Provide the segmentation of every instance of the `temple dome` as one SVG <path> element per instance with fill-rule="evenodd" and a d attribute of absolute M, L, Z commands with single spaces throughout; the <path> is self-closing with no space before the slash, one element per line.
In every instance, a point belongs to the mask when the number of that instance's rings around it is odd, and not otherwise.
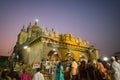
<path fill-rule="evenodd" d="M 33 25 L 32 27 L 32 31 L 38 31 L 40 29 L 38 25 Z"/>

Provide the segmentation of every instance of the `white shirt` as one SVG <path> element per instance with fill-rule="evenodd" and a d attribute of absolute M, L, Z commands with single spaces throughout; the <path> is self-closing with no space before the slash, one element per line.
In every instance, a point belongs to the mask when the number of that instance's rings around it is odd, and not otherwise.
<path fill-rule="evenodd" d="M 34 80 L 44 80 L 44 77 L 42 73 L 38 72 L 34 74 L 33 79 Z"/>
<path fill-rule="evenodd" d="M 120 64 L 117 62 L 115 60 L 112 64 L 112 66 L 115 71 L 115 72 L 114 76 L 116 80 L 120 80 Z"/>

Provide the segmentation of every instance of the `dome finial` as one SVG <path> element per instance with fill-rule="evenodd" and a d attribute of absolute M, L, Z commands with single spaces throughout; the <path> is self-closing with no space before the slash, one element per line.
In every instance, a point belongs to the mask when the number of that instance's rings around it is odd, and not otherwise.
<path fill-rule="evenodd" d="M 37 17 L 35 20 L 35 25 L 37 25 L 39 20 L 38 19 Z"/>

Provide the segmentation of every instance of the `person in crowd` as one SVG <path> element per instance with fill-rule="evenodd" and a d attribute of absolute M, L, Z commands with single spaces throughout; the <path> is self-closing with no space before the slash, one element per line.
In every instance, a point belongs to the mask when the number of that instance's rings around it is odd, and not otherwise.
<path fill-rule="evenodd" d="M 110 63 L 109 63 L 106 61 L 102 61 L 102 63 L 107 70 L 111 69 L 110 68 Z"/>
<path fill-rule="evenodd" d="M 120 60 L 118 56 L 115 56 L 116 61 L 120 64 Z"/>
<path fill-rule="evenodd" d="M 111 66 L 111 64 L 107 61 L 102 61 L 104 66 L 107 70 L 106 72 L 107 74 L 106 78 L 108 79 L 106 80 L 111 80 L 111 74 L 109 73 Z"/>
<path fill-rule="evenodd" d="M 100 80 L 107 80 L 107 70 L 102 63 L 100 59 L 98 59 L 97 66 L 98 71 Z"/>
<path fill-rule="evenodd" d="M 0 80 L 12 80 L 10 76 L 8 76 L 9 71 L 2 71 Z"/>
<path fill-rule="evenodd" d="M 6 76 L 5 71 L 1 71 L 1 73 L 0 80 L 6 80 Z"/>
<path fill-rule="evenodd" d="M 20 80 L 31 80 L 30 76 L 24 68 L 23 71 L 23 72 L 20 77 Z"/>
<path fill-rule="evenodd" d="M 67 66 L 65 69 L 65 74 L 64 72 L 65 78 L 65 80 L 70 80 L 70 67 Z"/>
<path fill-rule="evenodd" d="M 55 80 L 64 80 L 64 73 L 63 72 L 64 70 L 62 65 L 61 62 L 59 62 L 56 69 L 56 75 Z"/>
<path fill-rule="evenodd" d="M 50 61 L 47 59 L 45 66 L 45 71 L 49 73 L 50 71 Z"/>
<path fill-rule="evenodd" d="M 17 72 L 12 69 L 8 75 L 10 76 L 12 80 L 20 80 L 18 72 Z"/>
<path fill-rule="evenodd" d="M 52 80 L 54 80 L 56 76 L 56 67 L 54 66 L 52 70 L 52 74 L 51 72 L 52 76 Z"/>
<path fill-rule="evenodd" d="M 114 76 L 115 80 L 120 80 L 120 64 L 116 61 L 115 57 L 111 57 L 111 60 L 112 64 L 111 64 L 113 69 L 115 70 Z"/>
<path fill-rule="evenodd" d="M 88 80 L 97 80 L 95 74 L 95 68 L 97 68 L 93 65 L 95 64 L 93 63 L 88 60 L 88 63 L 86 65 L 86 70 L 88 75 L 86 76 L 90 79 Z"/>
<path fill-rule="evenodd" d="M 71 70 L 72 80 L 78 80 L 78 76 L 77 74 L 78 70 L 77 72 L 78 68 L 78 65 L 76 61 L 75 60 L 74 58 L 71 65 Z"/>
<path fill-rule="evenodd" d="M 79 65 L 79 78 L 77 79 L 82 80 L 88 80 L 87 71 L 87 66 L 85 61 L 84 60 L 80 62 L 82 63 Z"/>
<path fill-rule="evenodd" d="M 32 80 L 45 80 L 43 75 L 40 71 L 42 70 L 39 68 L 37 68 L 37 71 L 34 75 Z"/>

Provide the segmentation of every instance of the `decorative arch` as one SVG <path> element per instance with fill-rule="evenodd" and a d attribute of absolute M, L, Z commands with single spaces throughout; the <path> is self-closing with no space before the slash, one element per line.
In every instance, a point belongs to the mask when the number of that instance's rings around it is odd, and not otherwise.
<path fill-rule="evenodd" d="M 75 55 L 71 52 L 68 52 L 65 56 L 65 60 L 67 60 L 70 59 L 68 60 L 75 59 Z"/>
<path fill-rule="evenodd" d="M 49 60 L 61 60 L 61 55 L 57 50 L 53 49 L 49 51 L 48 56 Z"/>

